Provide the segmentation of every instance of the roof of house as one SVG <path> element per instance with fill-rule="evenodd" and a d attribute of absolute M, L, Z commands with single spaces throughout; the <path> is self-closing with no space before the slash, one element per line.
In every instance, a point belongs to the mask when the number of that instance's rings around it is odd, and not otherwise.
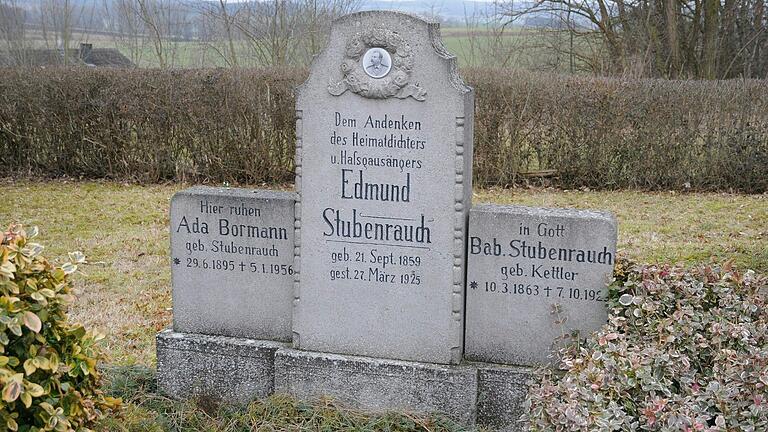
<path fill-rule="evenodd" d="M 119 52 L 119 50 L 112 48 L 93 48 L 81 55 L 81 50 L 77 49 L 72 49 L 66 50 L 66 64 L 71 65 L 80 65 L 102 67 L 113 67 L 128 68 L 136 66 L 130 60 Z M 65 61 L 64 50 L 54 49 L 26 49 L 11 53 L 5 52 L 0 52 L 0 66 L 8 67 L 15 66 L 47 66 L 64 65 Z"/>
<path fill-rule="evenodd" d="M 117 49 L 111 48 L 93 48 L 90 53 L 90 56 L 87 62 L 89 64 L 100 67 L 135 67 L 134 63 L 122 54 Z"/>

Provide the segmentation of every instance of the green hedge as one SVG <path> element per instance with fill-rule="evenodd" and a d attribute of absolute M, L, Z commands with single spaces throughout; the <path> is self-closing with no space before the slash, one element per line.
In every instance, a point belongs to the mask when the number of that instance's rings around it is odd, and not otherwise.
<path fill-rule="evenodd" d="M 722 190 L 761 192 L 768 190 L 768 82 L 764 80 L 698 81 L 619 80 L 501 70 L 464 70 L 465 79 L 476 88 L 475 159 L 474 177 L 477 185 L 507 185 L 539 180 L 541 175 L 560 187 Z M 145 182 L 177 180 L 242 183 L 283 182 L 292 180 L 294 129 L 293 88 L 307 76 L 304 69 L 109 70 L 50 68 L 46 69 L 0 69 L 0 160 L 8 170 L 36 175 L 124 179 Z"/>

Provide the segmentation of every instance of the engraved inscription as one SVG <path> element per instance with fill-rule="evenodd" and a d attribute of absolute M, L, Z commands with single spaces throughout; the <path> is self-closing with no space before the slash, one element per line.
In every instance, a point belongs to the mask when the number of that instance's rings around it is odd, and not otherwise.
<path fill-rule="evenodd" d="M 290 339 L 291 321 L 290 310 L 294 275 L 293 248 L 293 207 L 295 200 L 291 193 L 198 186 L 177 193 L 171 201 L 170 224 L 174 320 L 176 331 L 284 341 Z"/>
<path fill-rule="evenodd" d="M 616 222 L 610 214 L 590 211 L 486 205 L 472 209 L 470 217 L 470 234 L 468 239 L 466 357 L 471 360 L 530 365 L 550 362 L 552 352 L 574 337 L 584 337 L 604 324 L 607 319 L 608 286 L 616 259 Z"/>
<path fill-rule="evenodd" d="M 336 197 L 351 203 L 347 208 L 325 207 L 321 214 L 324 229 L 322 234 L 329 246 L 329 265 L 328 281 L 348 280 L 373 283 L 419 285 L 423 279 L 419 270 L 423 258 L 418 250 L 429 250 L 432 242 L 432 220 L 420 210 L 409 212 L 406 207 L 396 211 L 387 211 L 386 203 L 410 204 L 414 202 L 417 185 L 414 174 L 424 167 L 423 153 L 429 145 L 423 133 L 424 121 L 401 114 L 386 113 L 382 115 L 334 111 L 331 118 L 332 127 L 329 143 L 339 150 L 330 154 L 328 163 L 338 167 Z M 367 211 L 354 204 L 366 201 L 381 202 L 376 211 Z M 406 253 L 402 249 L 413 250 Z"/>
<path fill-rule="evenodd" d="M 477 259 L 487 257 L 497 263 L 497 270 L 481 279 L 470 281 L 469 289 L 479 293 L 520 295 L 553 299 L 605 302 L 607 298 L 602 287 L 585 286 L 581 281 L 583 272 L 570 269 L 569 264 L 613 266 L 615 258 L 614 253 L 607 245 L 594 245 L 579 247 L 563 247 L 560 243 L 571 234 L 564 224 L 541 222 L 532 225 L 522 222 L 517 227 L 518 235 L 509 239 L 497 237 L 486 238 L 478 236 L 470 236 L 469 253 Z M 594 271 L 602 271 L 600 267 Z"/>
<path fill-rule="evenodd" d="M 270 276 L 293 275 L 292 256 L 281 256 L 280 250 L 290 246 L 291 240 L 288 235 L 288 227 L 282 226 L 266 225 L 262 223 L 262 209 L 245 202 L 234 204 L 217 202 L 207 198 L 200 198 L 194 211 L 185 212 L 178 216 L 172 229 L 177 238 L 183 239 L 184 253 L 173 257 L 174 265 L 181 268 L 176 271 L 187 271 L 206 270 L 262 274 Z M 202 273 L 197 277 L 204 277 L 206 273 Z"/>
<path fill-rule="evenodd" d="M 300 244 L 298 288 L 294 303 L 294 347 L 307 350 L 450 364 L 460 362 L 463 345 L 464 269 L 468 204 L 471 197 L 472 90 L 461 82 L 455 71 L 455 59 L 442 48 L 436 25 L 406 15 L 372 11 L 353 14 L 335 23 L 327 49 L 314 61 L 308 78 L 297 94 L 297 137 L 296 185 L 300 201 L 295 222 L 296 245 Z"/>

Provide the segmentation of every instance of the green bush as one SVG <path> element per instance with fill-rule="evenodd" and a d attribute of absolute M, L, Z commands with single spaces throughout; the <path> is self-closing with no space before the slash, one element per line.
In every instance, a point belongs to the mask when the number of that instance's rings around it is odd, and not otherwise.
<path fill-rule="evenodd" d="M 585 346 L 573 346 L 564 351 L 562 361 L 563 375 L 547 369 L 530 389 L 526 419 L 534 431 L 768 431 L 768 311 L 762 290 L 768 289 L 768 280 L 750 271 L 740 273 L 726 264 L 722 268 L 698 267 L 688 270 L 679 267 L 634 265 L 624 262 L 617 266 L 617 279 L 611 286 L 611 310 L 609 323 L 587 341 Z"/>
<path fill-rule="evenodd" d="M 78 252 L 70 254 L 71 261 L 59 267 L 55 267 L 40 255 L 43 246 L 29 241 L 38 233 L 34 228 L 27 234 L 20 225 L 12 225 L 0 240 L 0 383 L 2 390 L 0 404 L 0 424 L 12 431 L 83 431 L 97 420 L 105 410 L 117 407 L 120 401 L 104 396 L 99 389 L 100 374 L 96 367 L 101 357 L 97 344 L 101 336 L 67 320 L 66 307 L 72 300 L 70 274 L 77 270 L 77 265 L 84 262 L 84 256 Z"/>

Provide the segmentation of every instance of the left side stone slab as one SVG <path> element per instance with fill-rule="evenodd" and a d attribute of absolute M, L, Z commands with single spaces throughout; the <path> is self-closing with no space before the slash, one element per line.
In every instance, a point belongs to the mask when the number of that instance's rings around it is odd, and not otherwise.
<path fill-rule="evenodd" d="M 245 404 L 254 399 L 266 397 L 274 392 L 274 362 L 276 350 L 287 345 L 277 342 L 195 334 L 176 333 L 170 330 L 166 330 L 157 335 L 157 372 L 158 387 L 162 393 L 173 398 L 184 399 L 203 397 L 218 399 L 233 403 Z"/>
<path fill-rule="evenodd" d="M 171 256 L 173 295 L 173 328 L 175 332 L 205 334 L 274 341 L 290 341 L 293 292 L 294 224 L 295 194 L 285 192 L 196 186 L 179 192 L 171 199 L 170 222 Z"/>

